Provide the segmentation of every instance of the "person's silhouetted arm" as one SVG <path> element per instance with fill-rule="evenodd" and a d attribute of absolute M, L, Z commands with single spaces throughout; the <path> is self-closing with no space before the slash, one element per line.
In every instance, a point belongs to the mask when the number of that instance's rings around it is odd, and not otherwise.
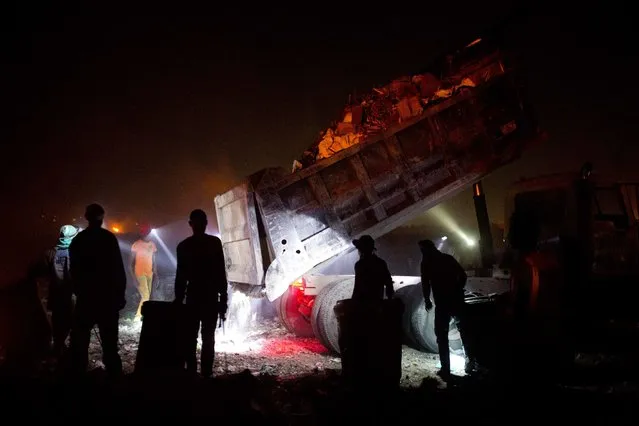
<path fill-rule="evenodd" d="M 355 277 L 354 280 L 354 285 L 353 292 L 351 297 L 352 299 L 356 299 L 360 296 L 361 288 L 362 285 L 365 285 L 365 283 L 362 283 L 361 268 L 362 270 L 360 261 L 359 261 L 355 263 L 354 268 Z"/>
<path fill-rule="evenodd" d="M 116 287 L 116 294 L 119 300 L 117 301 L 119 309 L 123 309 L 126 304 L 125 294 L 126 292 L 127 277 L 121 252 L 117 238 L 113 235 L 112 244 L 112 250 L 114 274 L 114 279 Z"/>
<path fill-rule="evenodd" d="M 174 302 L 177 303 L 182 304 L 185 296 L 187 283 L 185 274 L 184 273 L 184 257 L 182 245 L 178 245 L 176 252 L 177 256 L 177 265 L 175 283 L 175 298 Z"/>
<path fill-rule="evenodd" d="M 426 310 L 430 310 L 432 307 L 432 303 L 430 299 L 431 289 L 431 284 L 430 279 L 427 268 L 424 264 L 424 261 L 422 261 L 421 266 L 421 274 L 422 286 Z"/>
<path fill-rule="evenodd" d="M 222 319 L 226 319 L 226 314 L 228 307 L 228 291 L 227 289 L 228 285 L 226 273 L 226 267 L 222 243 L 220 239 L 216 237 L 215 241 L 216 251 L 215 249 L 216 257 L 215 262 L 219 281 L 218 283 L 219 303 L 220 305 L 218 311 Z"/>
<path fill-rule="evenodd" d="M 71 282 L 72 292 L 77 296 L 81 292 L 80 285 L 80 273 L 81 261 L 79 257 L 77 245 L 77 238 L 71 242 L 68 250 L 69 252 L 69 271 Z"/>
<path fill-rule="evenodd" d="M 453 260 L 455 268 L 456 277 L 457 281 L 455 282 L 459 283 L 462 289 L 464 288 L 467 280 L 467 276 L 466 272 L 460 264 L 453 257 Z"/>
<path fill-rule="evenodd" d="M 388 299 L 392 299 L 394 295 L 393 280 L 387 265 L 385 261 L 384 263 L 384 283 L 385 287 L 386 295 Z"/>

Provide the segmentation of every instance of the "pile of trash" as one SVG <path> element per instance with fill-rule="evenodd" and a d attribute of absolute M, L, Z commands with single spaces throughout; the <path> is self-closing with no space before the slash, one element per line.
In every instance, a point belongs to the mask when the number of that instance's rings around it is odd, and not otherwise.
<path fill-rule="evenodd" d="M 391 127 L 404 123 L 421 115 L 429 108 L 459 93 L 465 89 L 479 86 L 496 76 L 504 73 L 503 64 L 499 61 L 497 51 L 490 54 L 464 61 L 460 64 L 455 63 L 459 59 L 454 56 L 448 56 L 441 70 L 402 77 L 381 88 L 374 88 L 372 92 L 364 95 L 351 102 L 345 107 L 341 120 L 321 133 L 319 139 L 303 153 L 302 157 L 293 163 L 293 172 L 309 166 L 320 160 L 328 158 L 345 149 L 363 142 L 371 137 L 388 131 Z M 466 47 L 477 45 L 482 40 L 478 39 Z"/>

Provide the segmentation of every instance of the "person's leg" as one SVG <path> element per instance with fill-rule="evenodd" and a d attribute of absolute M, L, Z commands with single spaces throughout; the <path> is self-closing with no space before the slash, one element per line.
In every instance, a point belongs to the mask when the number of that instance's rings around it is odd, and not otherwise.
<path fill-rule="evenodd" d="M 149 296 L 147 300 L 151 300 L 153 295 L 153 275 L 152 273 L 147 275 L 147 279 L 148 293 Z"/>
<path fill-rule="evenodd" d="M 70 369 L 73 374 L 81 374 L 85 372 L 88 364 L 88 349 L 90 341 L 90 334 L 95 322 L 92 316 L 89 312 L 82 311 L 76 312 L 71 331 L 71 345 L 70 349 L 71 357 L 71 362 Z"/>
<path fill-rule="evenodd" d="M 449 310 L 442 307 L 435 307 L 435 316 L 434 325 L 440 358 L 441 367 L 440 371 L 441 375 L 450 375 L 450 364 L 449 343 L 448 339 L 450 316 Z"/>
<path fill-rule="evenodd" d="M 122 363 L 119 354 L 118 337 L 119 315 L 118 311 L 104 313 L 99 319 L 98 324 L 102 344 L 103 354 L 103 359 L 108 375 L 115 377 L 121 375 L 122 371 Z"/>
<path fill-rule="evenodd" d="M 211 376 L 213 370 L 214 358 L 214 340 L 217 321 L 217 315 L 213 314 L 211 315 L 207 315 L 202 320 L 202 340 L 201 363 L 201 374 L 206 377 Z"/>
<path fill-rule="evenodd" d="M 148 279 L 145 275 L 136 277 L 138 284 L 138 289 L 140 296 L 140 300 L 137 311 L 135 317 L 140 319 L 141 315 L 142 306 L 144 302 L 149 300 L 150 295 Z"/>
<path fill-rule="evenodd" d="M 66 348 L 66 340 L 69 335 L 73 321 L 73 301 L 70 293 L 67 298 L 59 300 L 52 312 L 52 321 L 54 349 L 55 355 L 59 357 L 62 355 Z"/>
<path fill-rule="evenodd" d="M 187 372 L 194 374 L 197 373 L 197 339 L 200 326 L 200 320 L 199 315 L 191 310 L 185 313 L 185 327 L 186 325 L 184 346 Z"/>
<path fill-rule="evenodd" d="M 459 331 L 466 360 L 465 370 L 468 375 L 477 368 L 475 354 L 475 344 L 473 340 L 473 334 L 472 330 L 469 330 L 467 319 L 467 312 L 465 303 L 461 303 L 455 311 L 452 316 L 455 325 Z"/>

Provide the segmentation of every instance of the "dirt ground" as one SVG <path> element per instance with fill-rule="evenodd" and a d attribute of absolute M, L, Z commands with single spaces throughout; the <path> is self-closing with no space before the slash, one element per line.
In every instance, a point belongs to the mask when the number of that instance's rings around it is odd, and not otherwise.
<path fill-rule="evenodd" d="M 276 320 L 266 320 L 254 324 L 245 332 L 218 329 L 216 333 L 216 356 L 214 370 L 216 376 L 238 373 L 247 370 L 254 374 L 266 374 L 283 379 L 292 379 L 328 370 L 341 371 L 341 361 L 338 355 L 332 354 L 314 338 L 299 338 L 290 333 Z M 438 368 L 439 357 L 435 354 L 425 353 L 403 346 L 402 369 L 403 373 L 401 383 L 403 387 L 419 387 L 425 378 L 439 379 L 435 373 Z M 141 322 L 126 319 L 121 321 L 120 330 L 120 352 L 125 373 L 133 373 L 141 328 Z M 90 366 L 94 368 L 103 368 L 100 342 L 96 333 L 92 333 L 90 348 Z M 453 356 L 452 365 L 455 374 L 463 376 L 463 361 Z"/>
<path fill-rule="evenodd" d="M 86 423 L 98 418 L 125 424 L 178 422 L 182 424 L 201 423 L 203 418 L 215 423 L 274 425 L 329 425 L 365 423 L 379 424 L 412 425 L 426 421 L 454 424 L 491 424 L 500 425 L 546 423 L 550 418 L 582 426 L 590 424 L 636 425 L 639 390 L 638 370 L 606 354 L 579 354 L 576 364 L 582 369 L 571 383 L 543 382 L 529 376 L 502 378 L 464 376 L 457 359 L 452 361 L 458 378 L 446 386 L 435 374 L 438 362 L 436 355 L 403 348 L 401 388 L 397 390 L 354 389 L 340 377 L 341 362 L 314 339 L 303 339 L 291 335 L 274 320 L 260 321 L 241 333 L 234 329 L 217 330 L 215 376 L 213 380 L 181 376 L 161 375 L 141 378 L 129 373 L 134 370 L 141 325 L 138 321 L 123 320 L 120 329 L 120 347 L 126 376 L 113 383 L 106 378 L 101 360 L 101 345 L 95 333 L 90 347 L 91 372 L 80 381 L 43 374 L 34 377 L 0 378 L 0 400 L 4 401 L 4 416 L 15 415 L 30 423 L 63 424 Z M 595 377 L 585 370 L 600 370 Z"/>

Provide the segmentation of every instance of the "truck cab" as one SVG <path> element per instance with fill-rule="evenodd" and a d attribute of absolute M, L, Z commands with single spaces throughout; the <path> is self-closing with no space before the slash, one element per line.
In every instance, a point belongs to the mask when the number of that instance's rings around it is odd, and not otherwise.
<path fill-rule="evenodd" d="M 528 229 L 536 228 L 533 246 L 524 250 L 515 243 L 510 242 L 510 259 L 516 258 L 517 254 L 530 260 L 525 269 L 525 275 L 530 276 L 529 285 L 528 313 L 548 324 L 562 324 L 573 329 L 565 331 L 589 341 L 601 333 L 602 327 L 613 320 L 636 318 L 636 301 L 639 294 L 639 213 L 638 207 L 639 183 L 614 181 L 590 172 L 590 166 L 585 166 L 581 173 L 558 174 L 522 180 L 513 185 L 506 198 L 506 218 L 514 218 L 516 212 L 525 212 L 529 222 Z M 506 231 L 512 241 L 515 231 L 513 223 L 506 223 Z"/>

